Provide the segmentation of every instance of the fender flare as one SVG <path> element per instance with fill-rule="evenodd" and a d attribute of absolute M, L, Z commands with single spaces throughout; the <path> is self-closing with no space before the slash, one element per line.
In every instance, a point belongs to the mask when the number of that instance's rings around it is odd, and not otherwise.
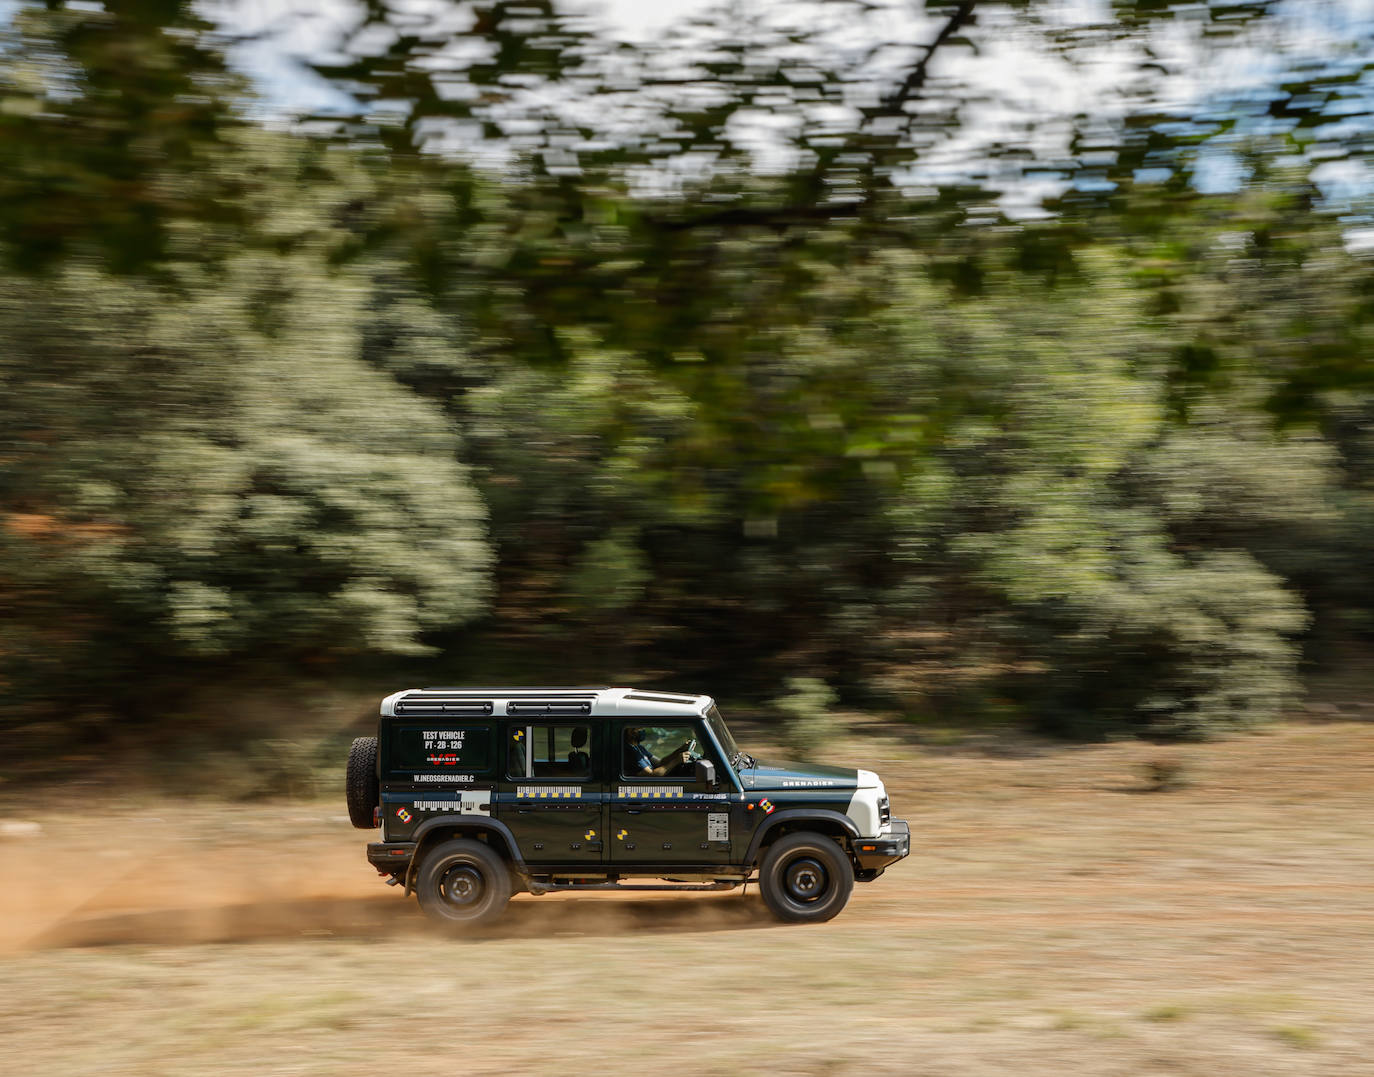
<path fill-rule="evenodd" d="M 523 874 L 526 870 L 526 865 L 518 843 L 509 827 L 500 821 L 481 815 L 451 813 L 429 818 L 417 828 L 413 837 L 417 854 L 427 835 L 437 829 L 460 826 L 466 829 L 482 830 L 500 835 L 509 849 L 513 866 Z M 410 886 L 409 877 L 413 875 L 421 858 L 417 855 L 412 858 L 411 868 L 407 875 L 407 893 Z"/>
<path fill-rule="evenodd" d="M 752 838 L 743 863 L 752 868 L 756 863 L 759 849 L 767 835 L 786 822 L 803 823 L 811 821 L 822 821 L 839 825 L 851 839 L 860 837 L 858 828 L 848 816 L 835 810 L 814 808 L 795 808 L 780 810 L 768 817 L 766 822 L 757 829 Z"/>

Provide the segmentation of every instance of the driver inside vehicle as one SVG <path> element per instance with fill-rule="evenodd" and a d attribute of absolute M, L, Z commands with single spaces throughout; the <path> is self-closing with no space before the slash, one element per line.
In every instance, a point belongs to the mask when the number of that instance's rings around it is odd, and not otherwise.
<path fill-rule="evenodd" d="M 648 777 L 668 776 L 677 773 L 689 773 L 695 757 L 691 751 L 695 741 L 690 736 L 674 750 L 656 758 L 647 744 L 649 730 L 645 727 L 628 727 L 625 732 L 625 774 L 632 776 Z M 653 730 L 658 736 L 655 740 L 667 739 L 674 733 L 688 733 L 688 730 Z"/>

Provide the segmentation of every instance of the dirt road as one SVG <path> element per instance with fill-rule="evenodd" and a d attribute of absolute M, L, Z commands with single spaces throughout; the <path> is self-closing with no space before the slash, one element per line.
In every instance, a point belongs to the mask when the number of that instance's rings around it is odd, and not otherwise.
<path fill-rule="evenodd" d="M 36 1073 L 179 1074 L 527 1073 L 547 1070 L 721 1074 L 1374 1074 L 1374 724 L 1301 725 L 1186 751 L 1190 785 L 1172 793 L 1146 793 L 1140 765 L 1159 750 L 1137 745 L 1067 749 L 998 740 L 935 751 L 857 728 L 839 755 L 889 775 L 895 810 L 913 823 L 913 857 L 870 886 L 831 924 L 805 928 L 774 926 L 754 893 L 626 898 L 615 895 L 519 897 L 496 929 L 465 939 L 435 938 L 410 902 L 375 878 L 361 856 L 364 841 L 333 801 L 272 808 L 163 800 L 100 802 L 81 790 L 58 790 L 23 807 L 43 835 L 2 842 L 0 990 L 13 1002 L 0 1013 L 0 1050 Z M 295 835 L 286 843 L 271 837 L 285 822 Z"/>

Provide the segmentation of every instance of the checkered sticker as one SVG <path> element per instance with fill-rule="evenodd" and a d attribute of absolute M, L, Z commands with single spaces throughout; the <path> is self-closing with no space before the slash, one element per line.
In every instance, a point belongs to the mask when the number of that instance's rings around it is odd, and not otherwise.
<path fill-rule="evenodd" d="M 619 786 L 619 797 L 623 799 L 676 799 L 685 797 L 684 786 Z"/>

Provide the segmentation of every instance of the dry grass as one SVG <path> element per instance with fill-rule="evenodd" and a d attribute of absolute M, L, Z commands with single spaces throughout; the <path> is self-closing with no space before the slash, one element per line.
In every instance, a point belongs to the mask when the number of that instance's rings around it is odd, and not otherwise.
<path fill-rule="evenodd" d="M 914 852 L 827 926 L 774 927 L 752 893 L 629 900 L 613 895 L 519 898 L 500 927 L 480 937 L 445 939 L 430 935 L 410 903 L 374 879 L 338 802 L 236 806 L 161 798 L 109 804 L 87 792 L 52 789 L 9 815 L 42 823 L 43 837 L 6 840 L 0 906 L 0 1053 L 42 1074 L 493 1074 L 541 1072 L 866 1075 L 895 1074 L 1355 1075 L 1374 1073 L 1374 854 L 1369 815 L 1374 724 L 1331 720 L 1182 750 L 1188 785 L 1147 796 L 1149 746 L 1054 747 L 1000 736 L 929 748 L 856 720 L 829 758 L 873 766 L 888 778 L 896 811 L 913 822 Z"/>

